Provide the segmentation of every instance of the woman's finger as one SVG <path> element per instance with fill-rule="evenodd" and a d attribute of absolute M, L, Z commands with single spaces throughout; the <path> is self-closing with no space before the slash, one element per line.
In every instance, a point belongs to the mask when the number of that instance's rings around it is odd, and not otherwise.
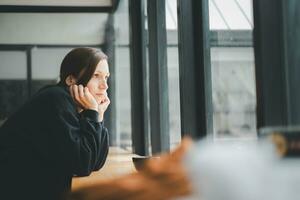
<path fill-rule="evenodd" d="M 79 94 L 78 90 L 78 86 L 76 85 L 73 86 L 73 90 L 74 96 L 76 101 L 80 102 Z"/>
<path fill-rule="evenodd" d="M 72 84 L 69 88 L 70 93 L 72 98 L 74 99 L 73 86 Z"/>
<path fill-rule="evenodd" d="M 99 109 L 100 109 L 104 111 L 106 110 L 110 103 L 110 99 L 107 97 L 104 99 L 103 99 L 99 105 Z"/>
<path fill-rule="evenodd" d="M 82 85 L 79 85 L 78 87 L 78 91 L 80 100 L 85 102 L 85 96 L 84 89 Z"/>
<path fill-rule="evenodd" d="M 94 97 L 90 92 L 88 88 L 89 87 L 86 87 L 84 88 L 85 98 L 88 98 L 89 100 L 90 101 L 96 99 Z"/>
<path fill-rule="evenodd" d="M 89 91 L 88 87 L 84 87 L 84 93 L 87 97 L 88 96 L 90 92 Z"/>
<path fill-rule="evenodd" d="M 90 93 L 88 88 L 86 87 L 83 88 L 83 89 L 85 101 L 89 104 L 89 103 L 93 103 L 94 99 L 94 98 L 91 93 Z"/>
<path fill-rule="evenodd" d="M 98 106 L 97 102 L 94 96 L 92 95 L 87 87 L 85 87 L 83 88 L 84 96 L 84 101 L 86 104 L 86 105 L 88 108 L 97 110 L 97 106 Z"/>
<path fill-rule="evenodd" d="M 107 97 L 106 96 L 104 103 L 108 106 L 110 103 L 110 99 Z"/>

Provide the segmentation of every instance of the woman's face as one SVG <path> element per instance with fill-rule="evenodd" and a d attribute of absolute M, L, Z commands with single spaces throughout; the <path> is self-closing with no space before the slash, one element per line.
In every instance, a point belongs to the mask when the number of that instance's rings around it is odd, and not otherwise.
<path fill-rule="evenodd" d="M 99 104 L 104 100 L 107 95 L 107 91 L 108 87 L 107 81 L 110 74 L 109 71 L 107 60 L 101 60 L 97 65 L 94 73 L 92 77 L 87 84 L 87 86 L 92 95 L 94 96 L 97 101 L 98 105 Z"/>

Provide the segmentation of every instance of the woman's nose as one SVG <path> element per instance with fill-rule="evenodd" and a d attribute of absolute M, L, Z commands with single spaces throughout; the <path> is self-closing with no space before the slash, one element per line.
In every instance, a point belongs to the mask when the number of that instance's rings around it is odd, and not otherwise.
<path fill-rule="evenodd" d="M 107 90 L 108 88 L 108 86 L 107 81 L 102 81 L 99 85 L 100 88 L 103 89 Z"/>

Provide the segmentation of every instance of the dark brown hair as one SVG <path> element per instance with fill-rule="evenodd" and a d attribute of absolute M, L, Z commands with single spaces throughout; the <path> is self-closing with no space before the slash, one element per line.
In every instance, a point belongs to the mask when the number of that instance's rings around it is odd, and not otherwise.
<path fill-rule="evenodd" d="M 65 81 L 68 76 L 70 75 L 74 76 L 77 80 L 76 84 L 81 84 L 85 86 L 86 86 L 95 71 L 97 64 L 102 60 L 107 60 L 108 58 L 100 49 L 88 47 L 79 47 L 81 48 L 76 48 L 70 51 L 64 58 L 61 64 L 60 71 L 60 80 L 59 84 L 67 86 L 66 85 Z"/>

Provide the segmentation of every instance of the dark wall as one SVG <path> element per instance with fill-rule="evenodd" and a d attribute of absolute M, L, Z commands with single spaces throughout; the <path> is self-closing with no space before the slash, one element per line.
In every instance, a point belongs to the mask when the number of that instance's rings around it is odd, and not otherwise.
<path fill-rule="evenodd" d="M 4 120 L 12 114 L 25 103 L 28 98 L 29 98 L 28 93 L 28 87 L 27 80 L 0 80 L 0 122 Z M 36 80 L 31 82 L 32 89 L 31 87 L 32 94 L 34 94 L 41 88 L 46 85 L 53 84 L 57 83 L 56 82 L 55 80 Z"/>
<path fill-rule="evenodd" d="M 26 101 L 28 97 L 27 82 L 26 80 L 0 80 L 0 120 L 4 120 L 5 119 L 13 113 Z"/>

